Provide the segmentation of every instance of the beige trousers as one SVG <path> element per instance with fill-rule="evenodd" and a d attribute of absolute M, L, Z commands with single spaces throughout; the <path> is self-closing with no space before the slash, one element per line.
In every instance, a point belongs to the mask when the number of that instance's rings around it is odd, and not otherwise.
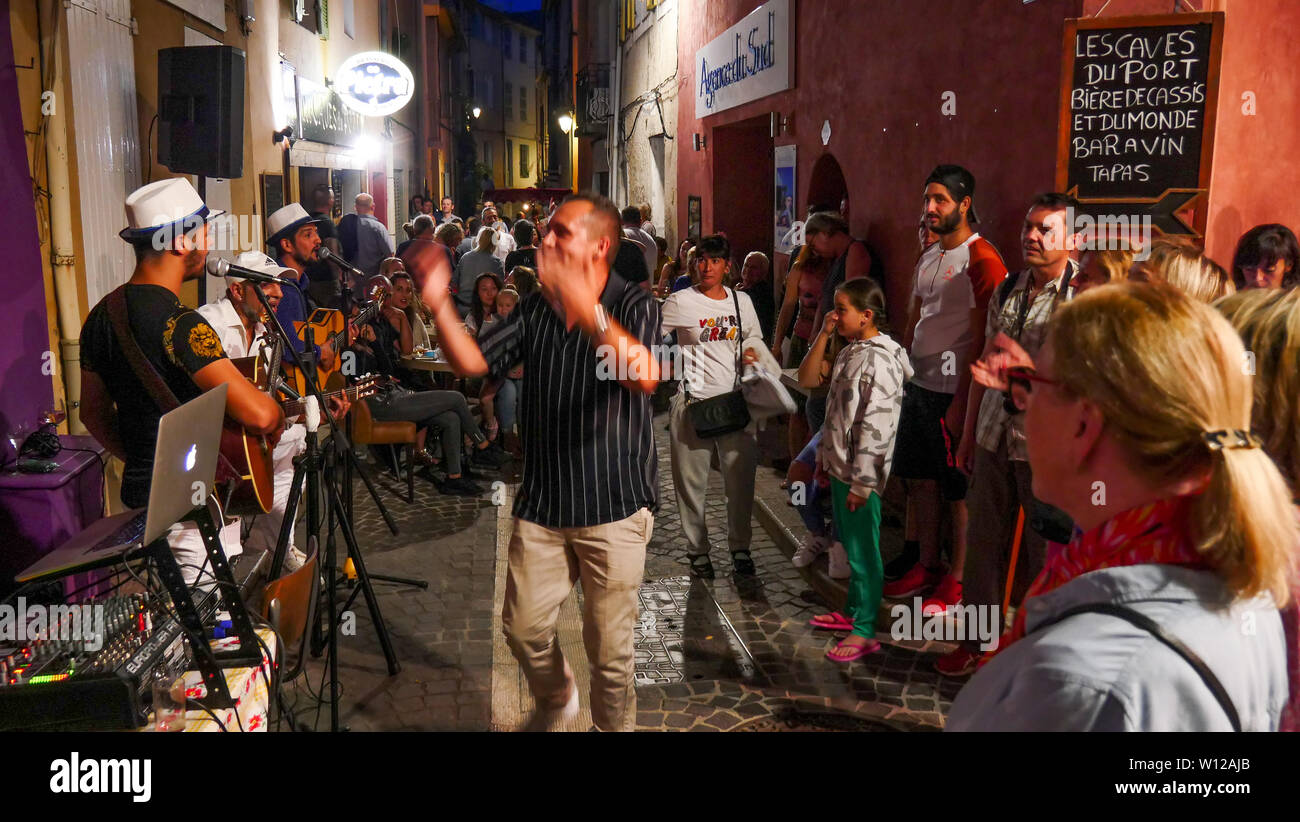
<path fill-rule="evenodd" d="M 557 641 L 556 627 L 560 608 L 579 579 L 583 592 L 583 638 L 591 670 L 591 714 L 596 727 L 605 731 L 632 731 L 636 723 L 634 635 L 638 617 L 638 591 L 643 578 L 646 549 L 653 529 L 653 514 L 645 507 L 623 520 L 591 527 L 554 529 L 516 518 L 509 548 L 503 627 L 509 646 L 522 668 L 539 707 L 562 708 L 568 695 L 571 676 Z"/>

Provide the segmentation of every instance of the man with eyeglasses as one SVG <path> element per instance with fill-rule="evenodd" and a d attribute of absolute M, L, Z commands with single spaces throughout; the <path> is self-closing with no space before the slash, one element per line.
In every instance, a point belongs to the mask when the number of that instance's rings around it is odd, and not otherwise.
<path fill-rule="evenodd" d="M 1001 610 L 1018 512 L 1023 508 L 1027 515 L 1033 505 L 1032 478 L 1025 445 L 1024 415 L 1003 392 L 990 391 L 977 381 L 971 381 L 967 408 L 978 409 L 978 414 L 967 413 L 956 457 L 957 466 L 971 478 L 967 501 L 969 522 L 963 580 L 964 605 Z M 989 301 L 985 348 L 981 360 L 993 354 L 1001 340 L 1013 340 L 1032 358 L 1046 341 L 1049 320 L 1056 307 L 1073 296 L 1072 280 L 1078 265 L 1070 258 L 1078 243 L 1078 236 L 1066 219 L 1080 204 L 1067 194 L 1047 193 L 1034 199 L 1023 221 L 1021 239 L 1025 270 L 1008 276 Z M 1032 580 L 1044 566 L 1046 541 L 1026 525 L 1021 536 L 1016 579 Z M 939 660 L 935 668 L 944 676 L 964 676 L 974 672 L 982 655 L 979 638 L 972 638 Z"/>

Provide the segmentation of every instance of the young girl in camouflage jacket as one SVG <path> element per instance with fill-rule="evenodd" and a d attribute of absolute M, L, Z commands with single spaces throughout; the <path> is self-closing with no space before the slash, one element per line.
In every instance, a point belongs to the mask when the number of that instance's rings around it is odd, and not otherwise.
<path fill-rule="evenodd" d="M 881 497 L 890 470 L 901 407 L 903 387 L 913 371 L 905 350 L 880 330 L 884 316 L 884 296 L 878 285 L 865 277 L 844 283 L 835 291 L 835 310 L 827 314 L 824 325 L 801 366 L 800 380 L 820 373 L 830 337 L 838 331 L 848 342 L 834 360 L 821 443 L 817 454 L 818 474 L 829 479 L 835 516 L 851 570 L 846 612 L 817 617 L 813 625 L 852 632 L 826 655 L 834 662 L 848 663 L 880 649 L 874 637 L 876 617 L 882 596 L 883 570 L 879 547 Z"/>

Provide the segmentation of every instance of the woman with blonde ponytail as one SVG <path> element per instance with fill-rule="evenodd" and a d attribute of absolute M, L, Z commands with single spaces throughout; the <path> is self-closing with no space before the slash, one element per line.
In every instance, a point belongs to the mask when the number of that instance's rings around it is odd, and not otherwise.
<path fill-rule="evenodd" d="M 1299 684 L 1288 676 L 1287 636 L 1294 637 L 1291 601 L 1300 536 L 1290 488 L 1251 428 L 1252 380 L 1242 342 L 1222 315 L 1167 284 L 1130 282 L 1094 288 L 1058 310 L 1035 366 L 1003 369 L 1006 391 L 1026 413 L 1026 436 L 1035 496 L 1070 513 L 1077 526 L 1076 537 L 1047 560 L 999 647 L 954 702 L 947 728 L 958 730 L 1277 730 Z"/>

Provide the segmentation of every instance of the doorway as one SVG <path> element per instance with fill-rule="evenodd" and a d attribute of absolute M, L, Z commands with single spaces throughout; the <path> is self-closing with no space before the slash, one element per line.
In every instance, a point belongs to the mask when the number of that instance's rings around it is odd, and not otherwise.
<path fill-rule="evenodd" d="M 766 114 L 714 129 L 712 136 L 714 146 L 712 232 L 725 234 L 730 242 L 737 266 L 750 251 L 761 251 L 771 258 L 774 244 L 774 224 L 772 208 L 775 175 L 774 144 L 770 129 L 770 117 Z"/>
<path fill-rule="evenodd" d="M 832 154 L 827 153 L 820 156 L 814 165 L 810 178 L 806 206 L 820 206 L 838 211 L 842 201 L 848 199 L 848 189 L 842 170 L 838 162 Z"/>

